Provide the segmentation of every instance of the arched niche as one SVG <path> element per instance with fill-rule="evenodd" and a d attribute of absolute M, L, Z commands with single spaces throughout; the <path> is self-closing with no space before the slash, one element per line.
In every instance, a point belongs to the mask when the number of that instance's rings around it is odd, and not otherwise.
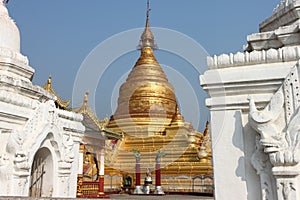
<path fill-rule="evenodd" d="M 53 160 L 51 152 L 48 148 L 44 147 L 42 147 L 37 151 L 35 155 L 32 163 L 30 181 L 29 196 L 32 197 L 50 197 L 52 196 L 53 188 Z"/>

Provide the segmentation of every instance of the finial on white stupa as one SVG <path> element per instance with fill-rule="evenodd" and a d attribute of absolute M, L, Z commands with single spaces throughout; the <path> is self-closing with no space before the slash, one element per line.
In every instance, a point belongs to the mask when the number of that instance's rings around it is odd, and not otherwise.
<path fill-rule="evenodd" d="M 8 3 L 10 1 L 8 0 L 1 0 L 1 5 L 4 5 Z"/>
<path fill-rule="evenodd" d="M 20 53 L 20 34 L 18 28 L 15 23 L 9 16 L 9 14 L 5 4 L 7 4 L 9 0 L 0 0 L 0 48 L 4 48 L 12 50 L 12 51 Z"/>

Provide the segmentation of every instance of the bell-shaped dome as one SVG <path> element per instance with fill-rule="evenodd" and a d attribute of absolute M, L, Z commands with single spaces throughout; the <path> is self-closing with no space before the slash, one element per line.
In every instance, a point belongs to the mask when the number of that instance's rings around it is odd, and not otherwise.
<path fill-rule="evenodd" d="M 175 113 L 176 113 L 177 105 L 176 99 L 173 87 L 168 81 L 165 74 L 153 55 L 153 51 L 151 47 L 146 47 L 141 50 L 141 55 L 136 64 L 130 73 L 125 83 L 121 86 L 119 95 L 118 104 L 118 108 L 114 116 L 115 119 L 119 118 L 124 118 L 131 117 L 135 122 L 135 118 L 144 117 L 159 117 L 163 118 L 172 119 Z"/>
<path fill-rule="evenodd" d="M 170 125 L 174 120 L 178 121 L 183 120 L 179 112 L 173 86 L 169 82 L 164 72 L 154 56 L 153 50 L 157 48 L 154 38 L 149 26 L 148 12 L 147 15 L 146 26 L 141 38 L 138 48 L 141 50 L 141 54 L 135 65 L 129 75 L 125 83 L 120 87 L 117 111 L 111 118 L 108 127 L 117 131 L 125 132 L 125 133 L 136 136 L 148 136 L 163 132 L 166 126 Z"/>
<path fill-rule="evenodd" d="M 18 29 L 15 23 L 9 16 L 8 11 L 4 4 L 3 0 L 0 0 L 0 48 L 6 48 L 19 53 L 20 51 L 20 34 Z"/>

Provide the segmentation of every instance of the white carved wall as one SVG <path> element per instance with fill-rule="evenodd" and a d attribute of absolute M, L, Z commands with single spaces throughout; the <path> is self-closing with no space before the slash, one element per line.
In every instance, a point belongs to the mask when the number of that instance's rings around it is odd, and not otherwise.
<path fill-rule="evenodd" d="M 0 188 L 0 196 L 28 196 L 29 192 L 31 167 L 33 162 L 33 159 L 37 151 L 43 147 L 48 149 L 51 153 L 53 164 L 53 187 L 52 196 L 57 197 L 75 197 L 76 193 L 78 160 L 79 144 L 84 127 L 81 124 L 82 116 L 71 112 L 56 109 L 53 100 L 49 100 L 43 103 L 37 103 L 37 107 L 26 114 L 29 119 L 22 125 L 17 128 L 18 125 L 13 129 L 3 126 L 0 127 L 3 133 L 5 139 L 1 140 L 1 164 L 0 177 L 1 175 L 0 184 L 6 186 Z M 9 113 L 14 115 L 14 118 L 19 118 L 18 107 L 16 106 Z M 1 113 L 0 116 L 4 116 L 9 112 L 3 113 L 0 106 Z"/>
<path fill-rule="evenodd" d="M 201 85 L 208 93 L 210 97 L 206 101 L 206 105 L 211 109 L 211 126 L 215 189 L 215 199 L 247 199 L 251 200 L 264 199 L 299 199 L 298 156 L 298 136 L 297 132 L 299 95 L 298 64 L 300 57 L 299 23 L 300 5 L 300 0 L 282 2 L 274 11 L 271 17 L 260 24 L 260 33 L 248 36 L 245 51 L 232 54 L 225 54 L 208 58 L 208 70 L 200 78 Z"/>
<path fill-rule="evenodd" d="M 263 184 L 267 190 L 277 192 L 278 199 L 300 199 L 300 192 L 298 188 L 299 184 L 300 184 L 298 176 L 300 172 L 299 164 L 300 158 L 299 146 L 300 142 L 300 121 L 299 104 L 300 96 L 299 71 L 299 61 L 292 69 L 288 76 L 285 79 L 282 85 L 271 99 L 269 104 L 262 110 L 256 110 L 255 102 L 251 97 L 250 101 L 249 124 L 257 131 L 256 138 L 257 136 L 256 144 L 258 147 L 254 154 L 259 155 L 254 158 L 252 163 L 254 167 L 259 169 L 264 174 L 268 173 L 268 177 L 272 177 L 276 180 L 274 185 L 269 184 L 267 180 L 264 176 L 260 177 Z M 266 168 L 266 163 L 271 162 L 271 168 Z M 269 199 L 271 198 L 268 193 L 266 193 L 264 199 Z"/>
<path fill-rule="evenodd" d="M 1 0 L 0 5 L 0 111 L 0 196 L 28 196 L 29 194 L 31 168 L 36 154 L 40 149 L 44 149 L 50 152 L 50 156 L 45 154 L 46 162 L 54 162 L 50 165 L 47 164 L 45 176 L 49 181 L 44 183 L 50 190 L 43 190 L 44 196 L 63 197 L 75 197 L 76 193 L 78 164 L 79 144 L 85 127 L 81 124 L 82 116 L 68 111 L 57 109 L 55 106 L 56 97 L 46 91 L 41 87 L 35 85 L 31 83 L 34 73 L 34 69 L 30 67 L 28 59 L 20 53 L 20 36 L 18 28 L 15 23 L 10 17 L 3 1 Z M 51 166 L 52 171 L 48 166 Z"/>

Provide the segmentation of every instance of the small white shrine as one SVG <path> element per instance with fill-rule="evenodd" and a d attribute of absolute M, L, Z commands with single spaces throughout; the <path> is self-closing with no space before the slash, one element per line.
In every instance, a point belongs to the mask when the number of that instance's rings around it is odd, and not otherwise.
<path fill-rule="evenodd" d="M 206 105 L 211 109 L 211 125 L 215 189 L 215 196 L 217 200 L 225 199 L 272 200 L 276 199 L 283 200 L 295 200 L 300 199 L 300 164 L 300 116 L 299 112 L 300 94 L 299 60 L 300 56 L 300 0 L 287 0 L 281 2 L 270 17 L 260 24 L 260 32 L 248 36 L 245 51 L 232 54 L 225 54 L 208 58 L 208 69 L 200 78 L 201 84 L 211 97 L 206 100 Z"/>
<path fill-rule="evenodd" d="M 80 142 L 85 129 L 81 122 L 84 117 L 80 114 L 57 108 L 57 97 L 43 88 L 32 84 L 32 80 L 34 73 L 34 69 L 29 66 L 28 59 L 20 53 L 20 36 L 19 31 L 15 23 L 9 16 L 7 9 L 1 0 L 0 5 L 0 133 L 1 137 L 0 144 L 0 196 L 30 196 L 53 197 L 76 197 L 79 151 Z"/>

